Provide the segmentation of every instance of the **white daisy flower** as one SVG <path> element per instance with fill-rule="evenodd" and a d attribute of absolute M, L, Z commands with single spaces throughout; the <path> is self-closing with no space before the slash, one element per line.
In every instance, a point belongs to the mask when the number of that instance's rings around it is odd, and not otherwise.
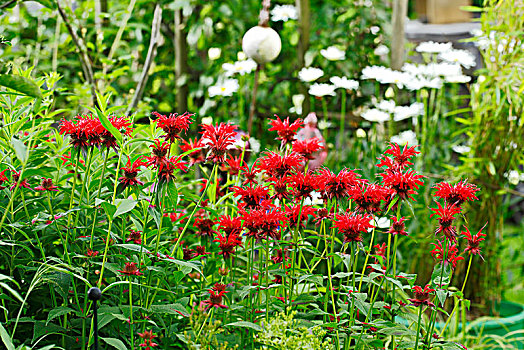
<path fill-rule="evenodd" d="M 369 109 L 363 113 L 361 115 L 362 118 L 368 121 L 382 123 L 390 120 L 390 114 L 375 108 L 373 109 Z"/>
<path fill-rule="evenodd" d="M 313 67 L 307 67 L 309 68 L 304 67 L 299 71 L 298 75 L 299 79 L 303 81 L 304 82 L 312 82 L 323 76 L 324 72 L 321 69 Z"/>
<path fill-rule="evenodd" d="M 330 80 L 334 85 L 337 88 L 342 88 L 348 90 L 357 90 L 359 86 L 359 82 L 355 80 L 349 79 L 346 77 L 342 77 L 334 76 L 330 78 Z"/>
<path fill-rule="evenodd" d="M 442 43 L 430 41 L 428 42 L 423 42 L 419 44 L 416 48 L 416 51 L 420 53 L 440 53 L 448 51 L 452 49 L 452 42 Z"/>
<path fill-rule="evenodd" d="M 391 114 L 392 113 L 394 113 L 396 105 L 395 101 L 393 100 L 381 100 L 377 107 L 381 110 Z"/>
<path fill-rule="evenodd" d="M 208 89 L 208 93 L 210 97 L 219 96 L 231 96 L 236 92 L 238 91 L 239 87 L 238 80 L 234 79 L 225 79 L 224 81 L 220 82 L 219 82 L 215 85 L 209 87 Z"/>
<path fill-rule="evenodd" d="M 322 84 L 316 83 L 312 85 L 311 85 L 309 89 L 309 94 L 318 97 L 323 97 L 328 95 L 333 96 L 335 96 L 335 88 L 337 88 L 333 85 L 327 84 Z"/>
<path fill-rule="evenodd" d="M 345 51 L 341 50 L 335 46 L 331 46 L 326 49 L 322 49 L 320 50 L 320 54 L 327 59 L 331 61 L 335 61 L 344 60 L 345 58 Z"/>
<path fill-rule="evenodd" d="M 394 121 L 400 121 L 411 117 L 415 117 L 420 116 L 424 114 L 424 104 L 419 102 L 415 102 L 409 106 L 396 106 L 394 110 Z"/>
<path fill-rule="evenodd" d="M 235 74 L 246 75 L 244 74 L 250 73 L 256 69 L 257 65 L 255 61 L 251 59 L 246 59 L 248 60 L 237 61 L 232 64 L 233 63 L 225 63 L 221 66 L 225 71 L 225 76 L 229 77 L 234 75 Z"/>
<path fill-rule="evenodd" d="M 361 78 L 364 79 L 373 79 L 378 80 L 378 78 L 386 72 L 391 71 L 390 69 L 382 66 L 368 66 L 363 69 Z"/>
<path fill-rule="evenodd" d="M 401 146 L 403 146 L 407 144 L 410 145 L 417 145 L 418 143 L 418 139 L 417 141 L 416 134 L 411 130 L 406 130 L 408 131 L 404 131 L 397 135 L 391 137 L 390 141 L 394 143 L 396 143 Z"/>
<path fill-rule="evenodd" d="M 285 22 L 291 19 L 294 20 L 298 19 L 298 12 L 294 5 L 276 5 L 271 11 L 271 18 L 272 22 L 281 21 Z"/>
<path fill-rule="evenodd" d="M 438 57 L 444 61 L 450 63 L 457 63 L 467 68 L 473 68 L 476 64 L 475 56 L 468 51 L 464 50 L 453 49 L 445 52 L 440 53 Z"/>

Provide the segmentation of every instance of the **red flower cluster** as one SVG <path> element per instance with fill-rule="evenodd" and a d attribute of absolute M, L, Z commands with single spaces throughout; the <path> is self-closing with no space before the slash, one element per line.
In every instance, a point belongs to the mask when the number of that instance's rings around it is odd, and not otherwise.
<path fill-rule="evenodd" d="M 443 246 L 443 242 L 437 241 L 437 243 L 431 243 L 434 245 L 434 249 L 431 252 L 432 256 L 439 261 L 443 261 L 445 255 L 445 264 L 451 264 L 452 268 L 455 269 L 457 262 L 465 259 L 462 257 L 457 255 L 458 251 L 457 245 L 449 242 L 445 252 Z"/>
<path fill-rule="evenodd" d="M 221 123 L 216 125 L 202 125 L 203 130 L 202 135 L 201 142 L 209 151 L 208 155 L 206 159 L 216 163 L 223 163 L 225 159 L 227 150 L 234 145 L 237 127 L 234 125 Z"/>
<path fill-rule="evenodd" d="M 140 167 L 146 166 L 147 162 L 145 161 L 144 157 L 140 157 L 132 162 L 130 157 L 128 157 L 128 161 L 125 167 L 121 168 L 124 173 L 124 176 L 118 179 L 123 189 L 128 188 L 126 187 L 132 186 L 143 185 L 143 182 L 137 179 L 138 172 Z"/>
<path fill-rule="evenodd" d="M 467 231 L 463 231 L 462 233 L 465 237 L 466 238 L 468 243 L 467 247 L 464 252 L 468 252 L 470 255 L 474 255 L 478 254 L 482 259 L 484 259 L 480 253 L 481 252 L 480 247 L 480 242 L 485 240 L 483 237 L 487 236 L 481 231 L 486 227 L 487 223 L 478 231 L 477 235 L 472 235 L 467 227 L 465 227 Z"/>
<path fill-rule="evenodd" d="M 153 115 L 157 116 L 157 119 L 155 121 L 157 128 L 160 128 L 167 134 L 163 136 L 166 141 L 173 142 L 177 139 L 181 139 L 179 135 L 182 131 L 187 132 L 190 125 L 194 121 L 190 118 L 195 114 L 191 114 L 187 112 L 181 115 L 176 114 L 178 113 L 173 113 L 168 116 L 162 115 L 157 112 L 153 112 Z"/>
<path fill-rule="evenodd" d="M 276 119 L 270 121 L 271 128 L 267 129 L 270 131 L 276 131 L 278 135 L 277 139 L 282 141 L 281 142 L 282 147 L 289 143 L 291 143 L 295 137 L 296 134 L 303 124 L 303 122 L 300 118 L 290 124 L 289 117 L 284 120 L 282 120 L 275 114 Z"/>
<path fill-rule="evenodd" d="M 435 197 L 438 197 L 453 205 L 460 207 L 464 202 L 468 201 L 479 200 L 476 196 L 476 192 L 478 192 L 479 188 L 473 184 L 470 184 L 465 181 L 460 181 L 454 185 L 452 185 L 446 182 L 441 182 L 434 186 L 437 190 L 435 193 Z"/>
<path fill-rule="evenodd" d="M 414 294 L 414 298 L 407 300 L 411 301 L 414 306 L 418 307 L 424 305 L 431 307 L 435 307 L 435 305 L 429 300 L 430 298 L 430 293 L 432 293 L 436 291 L 428 286 L 430 285 L 426 285 L 423 290 L 420 286 L 414 286 L 412 290 Z"/>
<path fill-rule="evenodd" d="M 152 330 L 147 331 L 147 330 L 143 332 L 145 333 L 138 333 L 138 336 L 144 341 L 138 346 L 147 348 L 144 350 L 150 350 L 151 347 L 156 347 L 159 345 L 158 344 L 153 342 L 153 339 L 157 336 L 155 335 L 154 335 Z"/>
<path fill-rule="evenodd" d="M 349 212 L 341 215 L 337 215 L 334 221 L 334 227 L 338 229 L 339 233 L 344 234 L 344 242 L 358 242 L 363 240 L 361 234 L 367 232 L 367 230 L 374 227 L 371 223 L 372 216 L 368 214 L 362 214 L 353 212 Z"/>
<path fill-rule="evenodd" d="M 133 262 L 126 262 L 123 270 L 116 270 L 124 275 L 131 276 L 133 275 L 138 276 L 142 275 L 144 274 L 140 272 L 137 266 L 137 263 Z"/>
<path fill-rule="evenodd" d="M 216 283 L 213 288 L 209 289 L 210 297 L 209 295 L 209 300 L 206 300 L 202 302 L 202 304 L 207 305 L 206 310 L 212 307 L 219 308 L 227 308 L 227 306 L 222 304 L 222 300 L 224 295 L 228 293 L 225 289 L 225 285 L 220 283 Z"/>

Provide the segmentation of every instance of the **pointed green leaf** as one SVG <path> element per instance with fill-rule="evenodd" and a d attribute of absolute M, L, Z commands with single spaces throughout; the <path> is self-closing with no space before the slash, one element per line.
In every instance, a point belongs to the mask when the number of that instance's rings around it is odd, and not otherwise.
<path fill-rule="evenodd" d="M 43 97 L 39 87 L 35 83 L 29 79 L 25 77 L 17 75 L 10 75 L 0 74 L 0 85 L 16 91 L 22 94 L 35 98 L 42 99 Z"/>
<path fill-rule="evenodd" d="M 137 203 L 137 201 L 130 199 L 124 199 L 122 200 L 118 200 L 116 201 L 116 205 L 117 207 L 113 217 L 115 218 L 134 209 Z"/>
<path fill-rule="evenodd" d="M 124 343 L 120 340 L 115 338 L 101 338 L 104 342 L 120 350 L 126 350 L 128 349 Z"/>
<path fill-rule="evenodd" d="M 68 307 L 62 306 L 60 306 L 50 311 L 47 318 L 46 325 L 52 320 L 57 317 L 73 312 L 75 312 L 74 310 Z"/>
<path fill-rule="evenodd" d="M 14 346 L 11 338 L 3 326 L 1 322 L 0 324 L 0 337 L 2 340 L 2 341 L 6 347 L 7 350 L 15 350 L 15 348 Z"/>
<path fill-rule="evenodd" d="M 27 146 L 21 141 L 13 137 L 11 140 L 11 142 L 17 158 L 19 159 L 22 164 L 25 164 L 27 160 Z"/>
<path fill-rule="evenodd" d="M 240 322 L 236 322 L 230 323 L 224 326 L 228 326 L 241 327 L 250 328 L 257 331 L 262 331 L 262 327 L 254 323 L 245 321 L 238 321 Z"/>

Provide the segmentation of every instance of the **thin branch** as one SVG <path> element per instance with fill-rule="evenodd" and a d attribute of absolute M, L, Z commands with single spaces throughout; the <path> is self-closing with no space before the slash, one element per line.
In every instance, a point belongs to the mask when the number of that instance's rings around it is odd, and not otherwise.
<path fill-rule="evenodd" d="M 92 97 L 93 101 L 93 105 L 97 106 L 96 93 L 96 87 L 94 77 L 93 70 L 90 59 L 88 55 L 87 50 L 82 40 L 76 33 L 69 21 L 67 16 L 60 4 L 60 0 L 56 0 L 57 8 L 65 24 L 67 29 L 70 34 L 75 45 L 77 49 L 84 74 L 85 77 L 91 87 Z"/>
<path fill-rule="evenodd" d="M 149 73 L 150 68 L 153 62 L 156 55 L 156 50 L 158 46 L 160 37 L 160 31 L 162 19 L 162 11 L 161 7 L 157 4 L 155 8 L 153 21 L 152 22 L 152 26 L 150 43 L 147 55 L 142 72 L 133 97 L 131 102 L 126 111 L 125 115 L 130 115 L 132 110 L 135 109 L 142 97 L 144 89 L 148 79 Z"/>

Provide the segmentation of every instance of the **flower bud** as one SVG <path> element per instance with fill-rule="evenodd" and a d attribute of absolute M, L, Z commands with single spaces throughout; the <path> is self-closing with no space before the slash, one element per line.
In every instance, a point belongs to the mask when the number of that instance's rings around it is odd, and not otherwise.
<path fill-rule="evenodd" d="M 243 51 L 248 57 L 260 64 L 269 62 L 275 59 L 279 54 L 282 46 L 280 37 L 276 31 L 268 27 L 256 26 L 248 30 L 245 34 L 242 41 L 242 47 Z"/>

